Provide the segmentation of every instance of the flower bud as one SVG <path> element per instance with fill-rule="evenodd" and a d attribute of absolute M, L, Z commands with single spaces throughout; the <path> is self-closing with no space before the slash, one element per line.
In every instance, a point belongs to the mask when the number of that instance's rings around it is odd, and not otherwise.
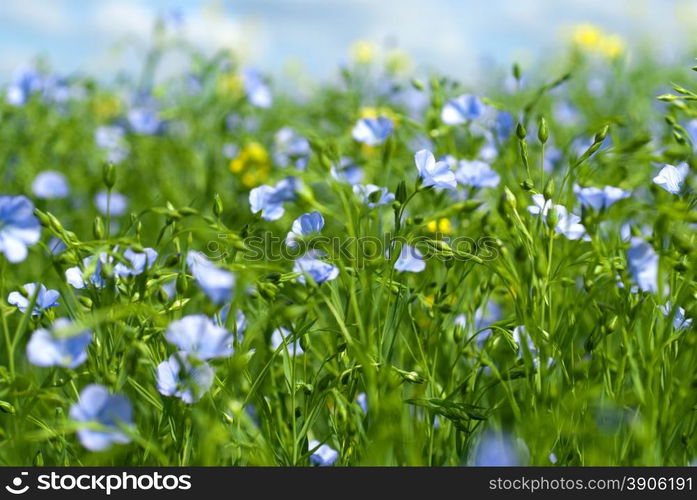
<path fill-rule="evenodd" d="M 549 137 L 549 130 L 548 125 L 544 117 L 540 117 L 538 132 L 538 139 L 541 144 L 545 144 Z"/>
<path fill-rule="evenodd" d="M 104 238 L 105 234 L 104 224 L 102 218 L 98 216 L 94 218 L 93 227 L 93 235 L 96 240 L 100 240 Z"/>
<path fill-rule="evenodd" d="M 116 171 L 115 166 L 111 163 L 106 163 L 103 168 L 103 181 L 106 187 L 111 190 L 115 184 L 116 178 Z"/>
<path fill-rule="evenodd" d="M 518 139 L 522 140 L 526 138 L 527 132 L 524 126 L 520 123 L 518 123 L 516 127 L 516 135 Z"/>
<path fill-rule="evenodd" d="M 216 217 L 220 217 L 222 215 L 223 211 L 223 203 L 221 198 L 219 194 L 215 193 L 213 203 L 213 209 L 212 207 L 213 212 Z"/>

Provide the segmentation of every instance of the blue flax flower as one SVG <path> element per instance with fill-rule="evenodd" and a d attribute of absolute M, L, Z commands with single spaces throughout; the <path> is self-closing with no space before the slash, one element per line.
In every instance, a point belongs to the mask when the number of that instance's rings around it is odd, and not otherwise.
<path fill-rule="evenodd" d="M 102 253 L 98 256 L 90 256 L 83 259 L 82 267 L 78 266 L 68 268 L 65 272 L 67 282 L 76 289 L 83 289 L 90 284 L 97 288 L 103 288 L 106 284 L 106 280 L 102 273 L 102 267 L 108 262 L 108 257 L 106 253 Z"/>
<path fill-rule="evenodd" d="M 273 97 L 270 89 L 261 76 L 256 70 L 247 68 L 242 73 L 244 89 L 248 100 L 253 106 L 265 109 L 271 107 L 273 101 Z"/>
<path fill-rule="evenodd" d="M 477 188 L 482 188 L 489 187 L 493 188 L 497 187 L 500 181 L 500 177 L 498 173 L 491 168 L 488 163 L 478 160 L 461 160 L 455 174 L 457 182 L 464 186 L 469 186 Z"/>
<path fill-rule="evenodd" d="M 232 296 L 235 284 L 235 275 L 229 271 L 220 268 L 216 266 L 201 253 L 196 251 L 189 251 L 187 255 L 187 264 L 192 275 L 199 286 L 210 300 L 215 304 L 221 304 L 229 300 Z"/>
<path fill-rule="evenodd" d="M 353 185 L 359 184 L 363 179 L 363 170 L 359 165 L 355 164 L 351 158 L 347 157 L 342 157 L 339 161 L 338 165 L 332 165 L 330 169 L 330 174 L 335 180 Z"/>
<path fill-rule="evenodd" d="M 87 347 L 90 343 L 92 338 L 92 332 L 87 330 L 76 333 L 72 333 L 73 324 L 69 319 L 60 318 L 55 320 L 50 330 L 40 329 L 34 331 L 26 347 L 26 351 L 29 362 L 37 366 L 43 367 L 60 366 L 68 368 L 75 368 L 85 362 L 87 358 Z"/>
<path fill-rule="evenodd" d="M 573 190 L 583 207 L 591 207 L 597 211 L 606 210 L 615 203 L 632 195 L 631 192 L 623 190 L 620 188 L 612 186 L 606 186 L 602 188 L 594 187 L 582 187 L 575 183 Z"/>
<path fill-rule="evenodd" d="M 463 94 L 446 102 L 441 112 L 441 120 L 448 125 L 459 125 L 476 119 L 482 116 L 485 111 L 485 107 L 481 100 L 476 96 L 467 94 Z"/>
<path fill-rule="evenodd" d="M 3 253 L 9 262 L 16 263 L 25 260 L 28 254 L 28 247 L 37 243 L 40 239 L 41 227 L 38 219 L 34 214 L 34 207 L 31 201 L 24 196 L 0 196 L 0 253 Z"/>
<path fill-rule="evenodd" d="M 39 173 L 34 180 L 32 184 L 32 191 L 37 198 L 44 199 L 51 199 L 64 198 L 69 195 L 69 187 L 64 175 L 58 172 L 48 170 Z"/>
<path fill-rule="evenodd" d="M 437 188 L 450 189 L 455 189 L 457 184 L 454 172 L 452 172 L 448 163 L 444 161 L 440 161 L 436 162 L 434 155 L 429 151 L 424 149 L 417 152 L 414 157 L 415 163 L 422 181 L 423 187 L 428 187 L 432 186 Z"/>
<path fill-rule="evenodd" d="M 286 245 L 293 247 L 297 246 L 297 239 L 317 233 L 321 231 L 324 225 L 324 219 L 320 212 L 315 211 L 301 215 L 292 224 L 291 229 L 286 238 Z"/>
<path fill-rule="evenodd" d="M 146 269 L 150 269 L 154 264 L 158 257 L 158 253 L 153 248 L 144 248 L 142 252 L 137 252 L 129 248 L 124 251 L 123 256 L 126 261 L 128 261 L 128 264 L 119 262 L 114 266 L 114 274 L 119 277 L 135 276 L 143 273 Z"/>
<path fill-rule="evenodd" d="M 294 200 L 297 189 L 297 181 L 294 177 L 289 177 L 278 182 L 275 186 L 263 185 L 252 189 L 249 194 L 249 202 L 252 213 L 256 213 L 261 212 L 261 217 L 266 220 L 272 221 L 281 218 L 284 213 L 284 202 Z"/>
<path fill-rule="evenodd" d="M 271 343 L 274 350 L 276 350 L 280 347 L 285 344 L 287 353 L 294 356 L 303 354 L 304 352 L 298 339 L 292 342 L 288 340 L 291 334 L 286 328 L 282 327 L 274 329 L 271 338 Z"/>
<path fill-rule="evenodd" d="M 299 135 L 292 129 L 288 127 L 284 127 L 275 134 L 274 141 L 274 160 L 279 166 L 284 167 L 291 165 L 300 170 L 305 170 L 309 161 L 311 151 L 309 141 L 304 137 Z"/>
<path fill-rule="evenodd" d="M 358 142 L 371 146 L 376 146 L 382 144 L 390 135 L 393 129 L 393 122 L 389 118 L 383 117 L 375 118 L 361 118 L 352 129 L 352 137 Z"/>
<path fill-rule="evenodd" d="M 300 274 L 297 279 L 301 284 L 306 284 L 306 275 L 310 277 L 315 284 L 319 284 L 336 279 L 339 273 L 338 268 L 318 258 L 316 253 L 309 253 L 295 260 L 293 271 Z"/>
<path fill-rule="evenodd" d="M 570 240 L 577 240 L 582 238 L 585 242 L 591 240 L 581 222 L 580 217 L 572 213 L 569 213 L 566 207 L 562 205 L 554 205 L 558 221 L 555 228 L 555 232 L 563 235 Z M 540 215 L 546 221 L 547 216 L 552 204 L 552 200 L 546 200 L 542 194 L 536 194 L 532 196 L 534 205 L 528 207 L 528 211 L 534 215 Z"/>
<path fill-rule="evenodd" d="M 110 394 L 107 388 L 98 384 L 90 384 L 81 391 L 78 401 L 70 408 L 70 416 L 73 420 L 93 426 L 97 424 L 98 428 L 85 427 L 78 430 L 77 434 L 82 446 L 91 451 L 102 451 L 108 449 L 113 443 L 122 444 L 130 443 L 130 439 L 120 426 L 131 426 L 133 422 L 133 411 L 130 402 L 123 394 Z"/>
<path fill-rule="evenodd" d="M 673 313 L 673 326 L 675 330 L 680 330 L 688 328 L 692 325 L 693 321 L 692 318 L 686 317 L 686 312 L 684 308 L 678 306 L 673 312 L 673 307 L 669 301 L 665 305 L 661 306 L 661 310 L 665 316 L 669 316 Z"/>
<path fill-rule="evenodd" d="M 641 290 L 655 293 L 658 289 L 658 273 L 659 257 L 651 245 L 640 238 L 636 237 L 631 239 L 631 245 L 627 253 L 628 266 L 629 272 L 634 282 L 638 285 Z"/>
<path fill-rule="evenodd" d="M 110 192 L 103 190 L 96 193 L 94 201 L 99 212 L 103 215 L 120 216 L 124 214 L 127 208 L 128 204 L 127 198 L 123 195 L 115 191 Z"/>
<path fill-rule="evenodd" d="M 42 311 L 59 305 L 58 300 L 60 296 L 59 292 L 55 290 L 48 290 L 43 284 L 37 283 L 27 283 L 22 287 L 25 293 L 14 291 L 9 294 L 8 299 L 8 303 L 17 307 L 24 314 L 30 305 L 31 300 L 37 291 L 38 286 L 38 293 L 36 297 L 35 304 L 32 312 L 32 316 L 42 315 Z"/>
<path fill-rule="evenodd" d="M 653 182 L 671 194 L 679 194 L 680 191 L 689 171 L 689 167 L 686 163 L 682 163 L 677 166 L 666 164 L 657 175 L 653 178 Z"/>
<path fill-rule="evenodd" d="M 418 273 L 423 271 L 426 266 L 422 253 L 417 248 L 408 245 L 404 245 L 397 260 L 394 265 L 394 269 L 400 272 L 409 272 Z"/>
<path fill-rule="evenodd" d="M 371 184 L 364 185 L 356 184 L 352 187 L 354 194 L 360 197 L 362 201 L 370 210 L 377 206 L 384 205 L 392 202 L 395 198 L 393 193 L 390 193 L 386 187 L 381 187 Z"/>
<path fill-rule="evenodd" d="M 319 441 L 313 440 L 309 442 L 309 450 L 314 450 L 310 457 L 310 464 L 318 466 L 331 466 L 338 460 L 338 452 L 326 444 L 321 444 L 321 446 Z"/>
<path fill-rule="evenodd" d="M 474 466 L 514 466 L 521 465 L 514 444 L 508 435 L 502 434 L 495 434 L 492 432 L 488 432 L 483 435 L 475 453 L 474 462 Z"/>
<path fill-rule="evenodd" d="M 196 360 L 194 365 L 188 360 L 185 352 L 171 355 L 167 360 L 160 363 L 157 368 L 157 387 L 159 392 L 166 396 L 174 396 L 179 398 L 187 404 L 191 404 L 201 399 L 211 386 L 214 379 L 214 370 L 208 363 Z"/>
<path fill-rule="evenodd" d="M 165 334 L 166 339 L 188 355 L 192 356 L 200 360 L 206 360 L 214 358 L 227 357 L 233 354 L 232 343 L 233 339 L 230 333 L 225 329 L 215 324 L 206 316 L 202 314 L 186 316 L 169 324 Z"/>

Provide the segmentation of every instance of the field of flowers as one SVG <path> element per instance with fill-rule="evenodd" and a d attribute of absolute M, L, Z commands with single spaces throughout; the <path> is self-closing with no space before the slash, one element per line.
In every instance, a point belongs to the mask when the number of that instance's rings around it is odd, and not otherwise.
<path fill-rule="evenodd" d="M 470 88 L 442 75 L 413 77 L 399 51 L 377 54 L 369 44 L 358 44 L 334 83 L 296 87 L 271 80 L 224 51 L 208 58 L 190 48 L 191 65 L 187 73 L 154 84 L 160 58 L 179 44 L 160 25 L 145 55 L 143 68 L 110 84 L 85 75 L 66 76 L 40 65 L 25 66 L 0 93 L 0 465 L 687 465 L 697 458 L 697 338 L 692 318 L 697 314 L 697 220 L 693 150 L 697 145 L 697 82 L 689 66 L 668 68 L 649 56 L 628 55 L 621 40 L 584 25 L 569 45 L 533 69 L 491 70 L 482 87 Z"/>

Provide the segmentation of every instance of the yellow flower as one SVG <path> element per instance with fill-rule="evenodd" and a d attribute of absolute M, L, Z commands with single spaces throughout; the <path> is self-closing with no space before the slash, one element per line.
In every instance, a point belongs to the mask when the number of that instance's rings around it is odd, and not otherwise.
<path fill-rule="evenodd" d="M 241 77 L 233 72 L 227 72 L 219 75 L 217 82 L 217 90 L 219 94 L 232 95 L 238 95 L 242 93 L 243 87 L 243 82 Z"/>
<path fill-rule="evenodd" d="M 393 74 L 397 74 L 406 73 L 412 66 L 412 61 L 410 57 L 406 52 L 399 49 L 392 49 L 387 53 L 385 64 L 388 71 Z"/>
<path fill-rule="evenodd" d="M 598 53 L 609 58 L 615 58 L 621 55 L 625 50 L 625 42 L 619 35 L 603 33 L 600 29 L 595 26 L 588 24 L 583 24 L 576 27 L 572 34 L 572 40 L 575 45 L 584 50 Z"/>
<path fill-rule="evenodd" d="M 99 96 L 94 100 L 93 107 L 94 113 L 99 120 L 108 120 L 118 115 L 121 110 L 121 104 L 118 98 L 114 96 Z"/>
<path fill-rule="evenodd" d="M 589 24 L 580 24 L 573 29 L 572 39 L 575 44 L 587 49 L 595 49 L 600 41 L 603 35 L 600 29 L 593 25 Z"/>
<path fill-rule="evenodd" d="M 241 181 L 246 187 L 250 188 L 260 184 L 267 178 L 270 170 L 270 162 L 269 155 L 264 146 L 257 142 L 250 142 L 241 149 L 237 156 L 230 161 L 229 168 L 232 173 L 238 174 L 242 174 Z"/>
<path fill-rule="evenodd" d="M 610 58 L 615 58 L 623 54 L 625 50 L 625 42 L 620 36 L 616 35 L 610 35 L 602 38 L 599 45 L 598 49 L 606 56 Z"/>
<path fill-rule="evenodd" d="M 376 53 L 376 46 L 372 42 L 364 40 L 360 40 L 353 43 L 350 49 L 351 60 L 359 64 L 369 64 L 375 59 Z"/>
<path fill-rule="evenodd" d="M 452 234 L 452 225 L 449 219 L 445 218 L 442 218 L 437 220 L 432 220 L 427 223 L 427 230 L 433 233 Z"/>

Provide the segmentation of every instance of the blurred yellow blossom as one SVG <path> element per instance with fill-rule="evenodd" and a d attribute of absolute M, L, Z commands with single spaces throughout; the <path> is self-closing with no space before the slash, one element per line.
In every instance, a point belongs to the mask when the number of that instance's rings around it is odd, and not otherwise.
<path fill-rule="evenodd" d="M 377 48 L 372 42 L 365 40 L 358 40 L 351 45 L 350 52 L 351 59 L 358 64 L 368 64 L 374 61 L 376 56 Z"/>
<path fill-rule="evenodd" d="M 228 95 L 238 95 L 242 93 L 243 87 L 243 82 L 241 76 L 233 72 L 226 72 L 218 75 L 217 86 L 217 90 L 219 94 Z"/>
<path fill-rule="evenodd" d="M 618 34 L 606 34 L 599 28 L 590 24 L 580 24 L 573 29 L 571 38 L 573 43 L 582 50 L 589 52 L 595 52 L 610 58 L 615 58 L 623 54 L 625 50 L 625 42 Z"/>
<path fill-rule="evenodd" d="M 245 187 L 250 188 L 258 185 L 262 183 L 267 179 L 270 169 L 270 159 L 267 151 L 264 146 L 257 142 L 250 142 L 242 148 L 237 156 L 230 161 L 229 168 L 232 173 L 238 174 L 242 174 L 241 181 Z"/>
<path fill-rule="evenodd" d="M 452 234 L 452 225 L 449 219 L 445 218 L 442 218 L 437 220 L 432 220 L 427 223 L 427 227 L 428 231 L 433 233 Z"/>
<path fill-rule="evenodd" d="M 100 120 L 107 121 L 119 114 L 121 110 L 121 104 L 118 98 L 114 96 L 97 96 L 93 103 L 93 110 L 96 117 Z"/>
<path fill-rule="evenodd" d="M 412 68 L 412 60 L 408 53 L 399 49 L 391 49 L 386 56 L 385 64 L 387 71 L 393 74 L 399 74 L 406 73 Z"/>

